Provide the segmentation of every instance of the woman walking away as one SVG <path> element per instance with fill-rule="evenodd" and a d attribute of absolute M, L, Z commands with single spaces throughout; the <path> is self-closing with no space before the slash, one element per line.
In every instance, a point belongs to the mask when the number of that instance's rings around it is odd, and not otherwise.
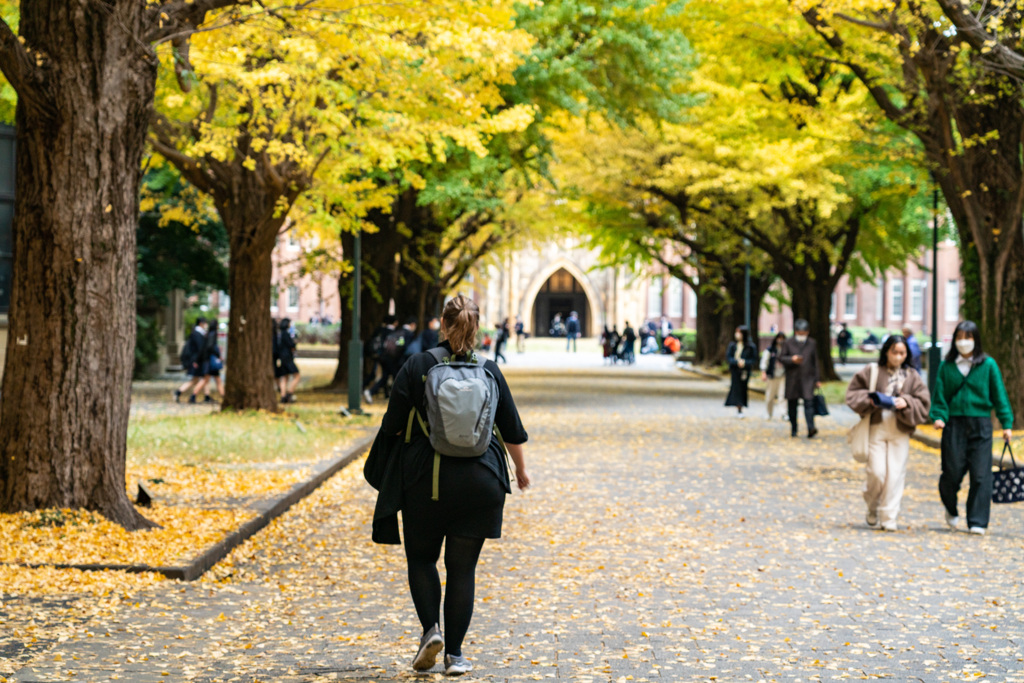
<path fill-rule="evenodd" d="M 965 474 L 970 473 L 970 485 L 967 503 L 967 527 L 972 534 L 984 535 L 988 526 L 993 484 L 992 467 L 992 426 L 991 415 L 993 408 L 1003 428 L 1003 440 L 1010 441 L 1013 415 L 998 365 L 995 360 L 983 352 L 981 337 L 976 324 L 971 321 L 961 321 L 954 330 L 954 346 L 939 367 L 932 397 L 930 416 L 937 428 L 942 430 L 941 443 L 942 472 L 939 481 L 939 493 L 944 506 L 946 523 L 955 530 L 960 528 L 957 495 Z"/>
<path fill-rule="evenodd" d="M 735 329 L 734 340 L 727 348 L 726 355 L 731 375 L 731 381 L 730 390 L 725 403 L 726 406 L 737 407 L 737 416 L 743 418 L 743 410 L 748 404 L 748 385 L 750 374 L 757 359 L 755 347 L 750 343 L 749 329 L 745 326 L 740 326 Z"/>
<path fill-rule="evenodd" d="M 772 420 L 775 404 L 781 397 L 785 379 L 784 370 L 778 360 L 782 345 L 786 338 L 784 333 L 779 332 L 774 337 L 769 347 L 763 351 L 760 362 L 761 378 L 766 384 L 765 399 L 767 415 L 768 420 Z"/>
<path fill-rule="evenodd" d="M 295 403 L 294 392 L 299 383 L 300 375 L 295 359 L 296 342 L 291 330 L 291 320 L 285 317 L 280 322 L 274 338 L 274 356 L 277 361 L 275 368 L 275 376 L 278 382 L 282 403 Z"/>
<path fill-rule="evenodd" d="M 445 305 L 441 325 L 442 344 L 438 348 L 412 356 L 397 374 L 384 418 L 363 470 L 367 481 L 379 491 L 373 522 L 373 542 L 399 544 L 397 512 L 401 511 L 410 590 L 423 635 L 411 667 L 418 672 L 430 669 L 443 648 L 446 675 L 460 675 L 473 669 L 461 650 L 473 611 L 476 566 L 485 538 L 500 538 L 505 495 L 511 493 L 510 474 L 502 439 L 514 464 L 516 482 L 522 491 L 530 485 L 522 445 L 528 439 L 505 379 L 495 362 L 478 357 L 473 351 L 479 324 L 479 307 L 469 299 L 459 295 Z M 469 431 L 482 422 L 488 424 L 469 440 L 477 440 L 474 448 L 456 445 L 465 434 L 449 428 L 453 424 L 467 423 Z M 442 592 L 437 565 L 443 542 L 445 550 L 444 637 L 440 629 Z M 445 394 L 453 382 L 458 382 L 458 397 Z M 485 415 L 493 415 L 493 434 Z M 481 388 L 479 395 L 469 386 Z"/>
<path fill-rule="evenodd" d="M 883 345 L 877 365 L 870 364 L 857 373 L 850 382 L 846 394 L 846 404 L 861 417 L 870 416 L 868 457 L 863 495 L 867 507 L 866 522 L 872 528 L 895 532 L 902 498 L 909 452 L 909 439 L 916 426 L 927 422 L 930 399 L 924 382 L 912 366 L 905 337 L 898 335 L 889 336 Z M 876 382 L 870 386 L 873 374 Z"/>

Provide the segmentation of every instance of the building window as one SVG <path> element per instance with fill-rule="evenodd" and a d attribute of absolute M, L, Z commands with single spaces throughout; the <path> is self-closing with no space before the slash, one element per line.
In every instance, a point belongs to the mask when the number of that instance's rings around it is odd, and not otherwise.
<path fill-rule="evenodd" d="M 903 310 L 904 304 L 904 284 L 902 280 L 894 280 L 892 284 L 892 310 L 891 319 L 896 320 L 903 320 L 904 314 Z"/>
<path fill-rule="evenodd" d="M 830 320 L 835 319 L 836 315 L 836 311 L 837 293 L 833 292 L 830 298 L 830 311 L 829 316 Z"/>
<path fill-rule="evenodd" d="M 273 284 L 271 288 L 271 311 L 275 313 L 278 311 L 279 301 L 279 289 L 277 284 Z"/>
<path fill-rule="evenodd" d="M 697 314 L 698 301 L 696 289 L 687 286 L 688 300 L 687 313 L 689 317 L 696 318 Z"/>
<path fill-rule="evenodd" d="M 659 275 L 650 281 L 648 293 L 648 317 L 655 318 L 659 318 L 662 314 L 662 292 L 663 288 L 662 279 Z"/>
<path fill-rule="evenodd" d="M 910 319 L 917 321 L 923 320 L 924 312 L 924 298 L 925 280 L 914 280 L 911 284 Z"/>
<path fill-rule="evenodd" d="M 679 318 L 683 316 L 683 283 L 681 279 L 673 277 L 669 280 L 668 295 L 668 316 Z"/>
<path fill-rule="evenodd" d="M 876 282 L 876 321 L 880 322 L 884 320 L 884 305 L 885 283 L 884 279 L 881 279 Z"/>
<path fill-rule="evenodd" d="M 293 312 L 298 311 L 299 305 L 299 287 L 296 285 L 292 285 L 288 287 L 288 310 Z"/>
<path fill-rule="evenodd" d="M 945 307 L 944 320 L 951 322 L 959 321 L 960 295 L 960 285 L 959 280 L 955 279 L 946 280 L 945 293 Z"/>
<path fill-rule="evenodd" d="M 849 318 L 856 318 L 856 292 L 846 292 L 844 299 L 844 317 Z"/>
<path fill-rule="evenodd" d="M 289 233 L 287 240 L 287 246 L 288 250 L 293 251 L 298 251 L 300 248 L 299 240 L 297 236 L 293 233 Z"/>
<path fill-rule="evenodd" d="M 218 294 L 219 308 L 221 312 L 225 312 L 230 310 L 230 296 L 227 292 L 221 291 Z"/>

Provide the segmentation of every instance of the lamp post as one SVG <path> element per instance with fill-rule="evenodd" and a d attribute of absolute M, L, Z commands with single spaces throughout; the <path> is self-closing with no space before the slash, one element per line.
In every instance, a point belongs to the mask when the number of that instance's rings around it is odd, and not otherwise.
<path fill-rule="evenodd" d="M 752 333 L 751 322 L 751 294 L 750 271 L 749 261 L 745 262 L 744 281 L 744 323 L 749 333 Z M 749 258 L 750 247 L 750 243 L 748 239 L 744 237 L 743 242 L 745 250 Z M 755 348 L 757 345 L 757 340 L 754 340 Z"/>
<path fill-rule="evenodd" d="M 352 414 L 361 414 L 362 346 L 359 336 L 361 312 L 361 232 L 356 232 L 354 239 L 353 255 L 354 265 L 352 303 L 352 330 L 348 356 L 348 411 Z"/>
<path fill-rule="evenodd" d="M 941 358 L 941 350 L 938 345 L 938 318 L 937 314 L 938 286 L 938 257 L 937 253 L 938 243 L 938 208 L 939 202 L 937 185 L 933 190 L 933 227 L 932 290 L 932 310 L 931 333 L 932 341 L 928 359 L 928 386 L 934 388 Z"/>

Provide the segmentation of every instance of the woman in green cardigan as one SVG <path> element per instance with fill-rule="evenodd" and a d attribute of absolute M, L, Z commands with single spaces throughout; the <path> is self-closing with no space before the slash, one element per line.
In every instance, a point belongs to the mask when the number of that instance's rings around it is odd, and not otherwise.
<path fill-rule="evenodd" d="M 1013 414 L 996 360 L 984 353 L 978 328 L 972 321 L 961 321 L 953 334 L 954 345 L 939 368 L 933 390 L 930 418 L 938 429 L 942 430 L 941 445 L 942 472 L 939 481 L 939 494 L 946 510 L 945 518 L 948 525 L 955 530 L 960 528 L 957 497 L 964 475 L 970 473 L 970 485 L 967 503 L 967 525 L 969 532 L 983 536 L 988 526 L 993 484 L 992 467 L 992 427 L 991 414 L 994 409 L 1003 429 L 1003 437 L 1007 442 L 1011 437 Z"/>

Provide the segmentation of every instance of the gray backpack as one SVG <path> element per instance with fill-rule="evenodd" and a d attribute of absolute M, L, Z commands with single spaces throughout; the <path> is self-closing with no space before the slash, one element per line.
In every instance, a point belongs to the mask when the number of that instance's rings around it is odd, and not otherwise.
<path fill-rule="evenodd" d="M 438 475 L 441 455 L 456 457 L 477 457 L 485 453 L 496 430 L 494 425 L 499 395 L 499 388 L 495 377 L 484 368 L 483 361 L 473 353 L 468 361 L 461 361 L 449 356 L 445 348 L 436 348 L 428 351 L 438 362 L 426 372 L 425 382 L 426 421 L 414 407 L 410 412 L 406 434 L 406 442 L 410 442 L 413 422 L 417 420 L 435 450 L 433 500 L 438 498 Z"/>

